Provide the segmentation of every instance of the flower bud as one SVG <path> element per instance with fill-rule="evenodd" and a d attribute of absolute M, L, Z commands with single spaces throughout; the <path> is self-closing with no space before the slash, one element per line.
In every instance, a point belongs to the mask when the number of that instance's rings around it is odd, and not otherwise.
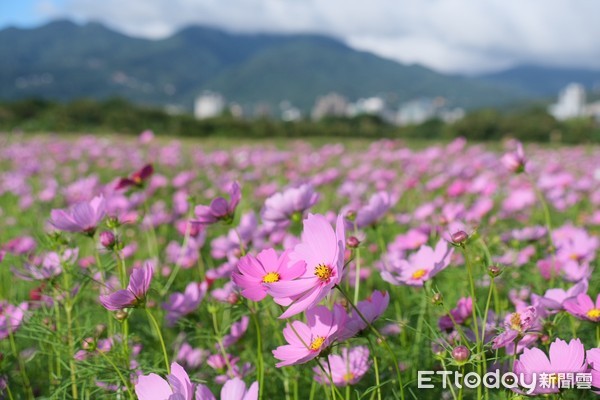
<path fill-rule="evenodd" d="M 465 242 L 468 238 L 468 234 L 464 231 L 461 230 L 456 232 L 451 235 L 451 239 L 454 244 L 461 244 Z"/>
<path fill-rule="evenodd" d="M 488 267 L 488 273 L 490 277 L 494 278 L 498 276 L 502 273 L 502 269 L 498 266 L 496 265 L 492 265 Z"/>
<path fill-rule="evenodd" d="M 356 211 L 354 210 L 348 210 L 346 214 L 346 218 L 350 221 L 355 221 L 356 217 Z"/>
<path fill-rule="evenodd" d="M 119 321 L 123 321 L 128 318 L 128 314 L 126 311 L 122 310 L 119 310 L 115 312 L 115 318 Z"/>
<path fill-rule="evenodd" d="M 360 244 L 360 243 L 359 239 L 354 236 L 350 236 L 347 240 L 346 243 L 349 248 L 357 248 Z"/>
<path fill-rule="evenodd" d="M 465 346 L 463 345 L 455 347 L 452 351 L 452 356 L 455 361 L 460 364 L 462 364 L 469 360 L 470 354 L 470 350 Z"/>
<path fill-rule="evenodd" d="M 110 249 L 114 247 L 116 240 L 115 235 L 110 231 L 102 231 L 99 236 L 101 245 L 105 248 Z"/>
<path fill-rule="evenodd" d="M 439 305 L 443 304 L 443 297 L 441 293 L 438 292 L 434 294 L 431 299 L 431 303 L 434 305 Z"/>

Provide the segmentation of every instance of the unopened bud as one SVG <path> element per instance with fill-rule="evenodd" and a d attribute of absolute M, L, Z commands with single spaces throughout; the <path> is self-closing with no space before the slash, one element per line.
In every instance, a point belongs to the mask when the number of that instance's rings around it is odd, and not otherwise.
<path fill-rule="evenodd" d="M 463 345 L 455 347 L 452 351 L 452 356 L 455 361 L 460 364 L 462 364 L 469 360 L 470 354 L 470 350 L 465 346 Z"/>
<path fill-rule="evenodd" d="M 104 231 L 99 234 L 101 244 L 104 248 L 111 249 L 114 247 L 116 241 L 115 236 L 111 231 Z"/>
<path fill-rule="evenodd" d="M 355 221 L 356 217 L 356 211 L 354 210 L 348 210 L 346 214 L 346 218 L 350 221 Z"/>
<path fill-rule="evenodd" d="M 453 243 L 457 244 L 461 244 L 465 242 L 468 238 L 468 234 L 465 232 L 461 230 L 456 232 L 451 235 L 451 239 Z"/>
<path fill-rule="evenodd" d="M 119 310 L 115 312 L 115 318 L 119 321 L 123 321 L 128 318 L 128 314 L 126 311 L 122 310 Z"/>
<path fill-rule="evenodd" d="M 354 236 L 350 236 L 347 240 L 346 243 L 349 248 L 357 248 L 360 244 L 360 243 L 359 239 Z"/>
<path fill-rule="evenodd" d="M 93 350 L 95 346 L 95 341 L 93 338 L 89 337 L 84 339 L 83 340 L 82 348 L 86 350 Z"/>
<path fill-rule="evenodd" d="M 431 299 L 431 303 L 434 305 L 439 305 L 443 304 L 443 298 L 442 294 L 438 292 L 433 295 Z"/>
<path fill-rule="evenodd" d="M 488 267 L 488 273 L 490 277 L 494 278 L 498 276 L 502 273 L 502 269 L 498 266 L 496 265 L 492 265 Z"/>

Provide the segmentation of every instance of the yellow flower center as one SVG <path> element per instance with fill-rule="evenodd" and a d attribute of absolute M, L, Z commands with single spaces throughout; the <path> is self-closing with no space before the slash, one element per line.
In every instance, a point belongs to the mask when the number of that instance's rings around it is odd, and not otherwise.
<path fill-rule="evenodd" d="M 262 282 L 265 283 L 271 283 L 278 282 L 280 279 L 280 274 L 276 272 L 269 272 L 263 277 Z"/>
<path fill-rule="evenodd" d="M 593 320 L 596 320 L 600 318 L 600 309 L 596 308 L 593 308 L 586 313 L 587 317 Z"/>
<path fill-rule="evenodd" d="M 324 264 L 320 264 L 315 267 L 314 274 L 316 276 L 322 281 L 326 281 L 329 280 L 332 275 L 332 268 Z"/>
<path fill-rule="evenodd" d="M 426 274 L 427 270 L 425 269 L 419 269 L 413 273 L 411 277 L 416 280 L 421 278 Z"/>
<path fill-rule="evenodd" d="M 569 257 L 571 260 L 578 261 L 580 257 L 579 256 L 577 253 L 571 253 Z"/>
<path fill-rule="evenodd" d="M 354 378 L 354 374 L 351 372 L 349 372 L 343 375 L 343 379 L 345 382 L 349 382 L 353 380 Z"/>
<path fill-rule="evenodd" d="M 311 343 L 309 347 L 311 351 L 319 351 L 325 340 L 325 337 L 319 337 L 321 336 L 317 337 L 311 342 Z"/>
<path fill-rule="evenodd" d="M 510 325 L 513 330 L 520 330 L 521 328 L 521 319 L 520 314 L 515 312 L 515 313 L 512 314 L 510 320 Z"/>

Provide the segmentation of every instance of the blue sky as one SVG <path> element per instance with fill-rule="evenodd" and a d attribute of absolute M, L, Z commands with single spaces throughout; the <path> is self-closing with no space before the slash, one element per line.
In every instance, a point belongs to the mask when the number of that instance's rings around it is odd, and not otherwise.
<path fill-rule="evenodd" d="M 42 24 L 48 20 L 48 11 L 53 7 L 60 11 L 65 5 L 65 0 L 40 1 L 34 0 L 0 0 L 0 28 L 11 26 L 30 27 Z"/>
<path fill-rule="evenodd" d="M 112 28 L 130 35 L 149 38 L 165 37 L 187 25 L 200 24 L 213 26 L 236 32 L 315 33 L 335 36 L 355 48 L 368 51 L 405 63 L 419 63 L 441 72 L 466 74 L 498 70 L 522 64 L 600 69 L 600 25 L 597 21 L 600 10 L 600 0 L 531 0 L 521 1 L 491 0 L 194 0 L 0 0 L 0 29 L 9 25 L 31 27 L 59 17 L 83 22 L 92 20 L 102 22 Z"/>

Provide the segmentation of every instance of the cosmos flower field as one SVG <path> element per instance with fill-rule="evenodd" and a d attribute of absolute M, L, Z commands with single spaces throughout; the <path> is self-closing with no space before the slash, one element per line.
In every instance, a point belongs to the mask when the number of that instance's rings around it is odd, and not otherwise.
<path fill-rule="evenodd" d="M 0 399 L 113 399 L 170 400 L 213 399 L 510 399 L 525 396 L 560 399 L 595 398 L 600 388 L 600 305 L 597 259 L 600 224 L 600 148 L 523 146 L 513 141 L 488 146 L 457 140 L 447 144 L 412 145 L 398 141 L 320 144 L 298 141 L 286 143 L 217 143 L 159 138 L 147 131 L 134 138 L 83 136 L 0 136 Z M 496 387 L 455 383 L 454 373 L 483 375 L 492 371 L 521 375 L 535 385 L 517 383 Z M 422 371 L 429 371 L 427 386 L 423 388 Z"/>

